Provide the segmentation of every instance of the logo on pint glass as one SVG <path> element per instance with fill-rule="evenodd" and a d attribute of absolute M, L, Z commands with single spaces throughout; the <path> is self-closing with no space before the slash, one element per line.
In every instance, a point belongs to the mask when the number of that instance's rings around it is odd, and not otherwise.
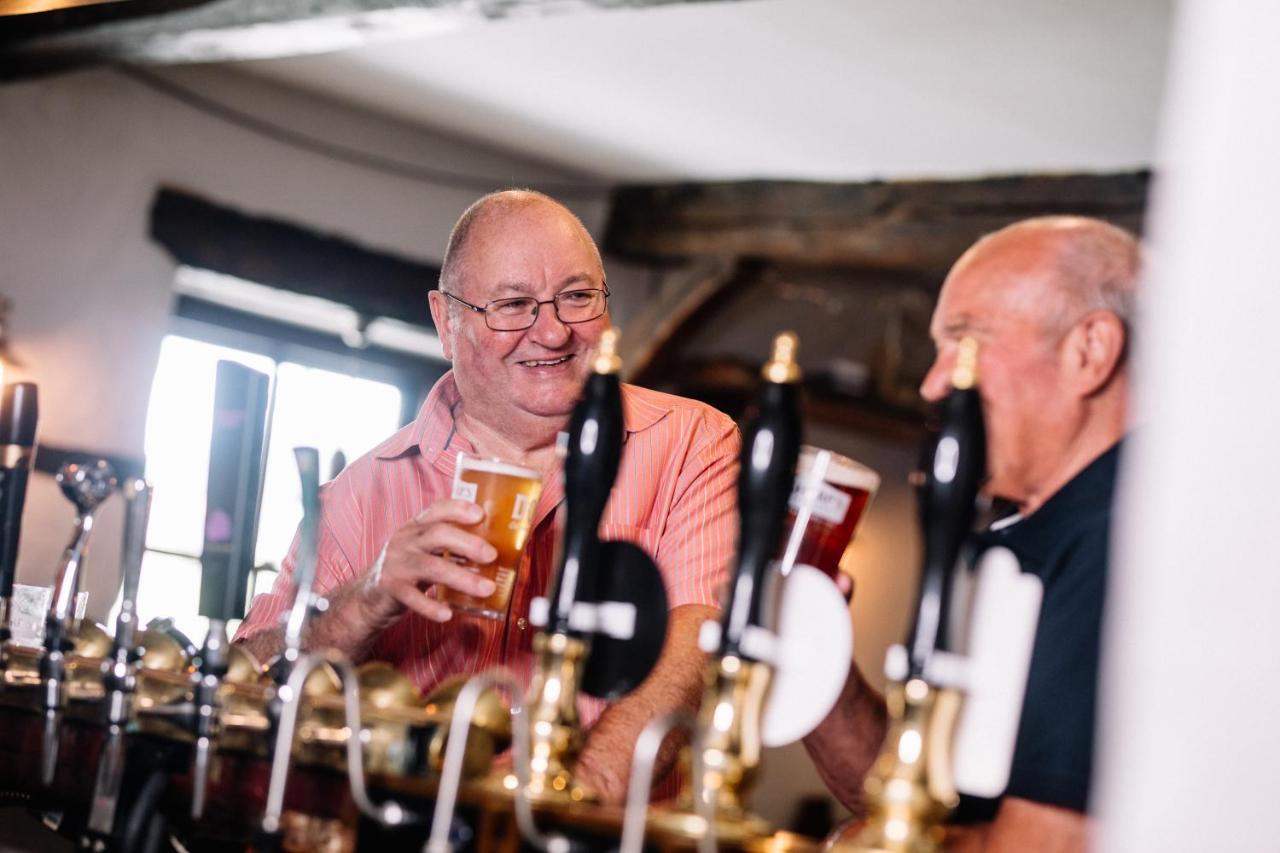
<path fill-rule="evenodd" d="M 530 523 L 532 512 L 534 508 L 534 502 L 529 495 L 522 493 L 517 493 L 514 500 L 509 528 L 513 530 L 520 529 L 526 526 Z"/>

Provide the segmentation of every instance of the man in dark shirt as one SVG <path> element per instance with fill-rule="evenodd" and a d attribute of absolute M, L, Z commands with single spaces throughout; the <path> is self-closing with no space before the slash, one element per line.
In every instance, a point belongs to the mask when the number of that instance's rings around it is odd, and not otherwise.
<path fill-rule="evenodd" d="M 965 806 L 982 821 L 949 835 L 950 849 L 994 851 L 1083 850 L 1092 756 L 1099 635 L 1106 577 L 1110 508 L 1118 445 L 1128 427 L 1128 336 L 1140 260 L 1139 246 L 1131 234 L 1101 221 L 1078 217 L 1044 217 L 1017 223 L 981 239 L 956 263 L 944 283 L 930 328 L 938 354 L 920 389 L 928 401 L 945 397 L 960 340 L 973 336 L 980 343 L 979 378 L 988 442 L 988 493 L 1014 503 L 1018 514 L 981 535 L 977 545 L 1005 544 L 1019 556 L 1024 571 L 1036 574 L 1044 583 L 1044 594 L 1009 786 L 1000 800 Z M 837 707 L 805 743 L 829 787 L 857 814 L 863 810 L 861 782 L 884 736 L 884 702 L 853 667 Z"/>

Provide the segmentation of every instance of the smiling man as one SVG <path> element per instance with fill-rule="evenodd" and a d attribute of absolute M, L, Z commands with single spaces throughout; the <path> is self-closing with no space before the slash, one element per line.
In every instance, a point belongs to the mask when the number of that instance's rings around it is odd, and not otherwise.
<path fill-rule="evenodd" d="M 415 420 L 323 487 L 317 571 L 319 588 L 330 597 L 330 609 L 311 624 L 308 646 L 337 648 L 356 659 L 390 660 L 425 693 L 451 675 L 474 673 L 502 664 L 528 679 L 532 664 L 529 604 L 549 586 L 555 541 L 554 510 L 564 496 L 555 439 L 566 426 L 589 370 L 589 355 L 609 325 L 607 284 L 599 252 L 581 223 L 566 207 L 540 193 L 513 189 L 483 197 L 465 212 L 451 233 L 437 290 L 429 293 L 432 315 L 452 370 L 435 384 Z M 615 489 L 601 524 L 602 536 L 633 540 L 654 557 L 665 579 L 671 609 L 667 645 L 653 675 L 635 692 L 611 706 L 583 696 L 581 714 L 590 731 L 577 768 L 580 780 L 615 803 L 624 795 L 633 743 L 648 719 L 677 707 L 696 704 L 703 675 L 695 638 L 702 621 L 713 616 L 735 534 L 735 480 L 739 436 L 730 418 L 698 402 L 623 385 L 625 449 Z M 441 556 L 446 551 L 483 565 L 496 557 L 493 548 L 467 528 L 481 518 L 478 506 L 449 499 L 458 452 L 504 459 L 542 472 L 544 487 L 504 621 L 457 614 L 431 594 L 433 586 L 486 597 L 493 585 Z M 279 618 L 291 601 L 296 542 L 271 593 L 257 598 L 236 639 L 265 660 L 283 647 Z"/>
<path fill-rule="evenodd" d="M 1120 443 L 1127 429 L 1129 332 L 1140 265 L 1139 243 L 1125 231 L 1093 218 L 1058 216 L 1025 220 L 982 238 L 959 259 L 945 281 L 930 325 L 937 356 L 920 389 L 925 399 L 935 403 L 947 396 L 960 340 L 972 336 L 979 342 L 979 381 L 987 436 L 988 492 L 1015 505 L 1017 512 L 976 537 L 977 550 L 1001 544 L 1017 554 L 1023 570 L 1042 579 L 1044 594 L 1008 787 L 995 801 L 962 800 L 947 847 L 959 851 L 1081 851 L 1086 843 L 1101 622 L 1107 572 L 1111 506 Z M 839 705 L 805 743 L 828 785 L 855 813 L 864 810 L 862 782 L 885 732 L 884 704 L 853 667 Z"/>

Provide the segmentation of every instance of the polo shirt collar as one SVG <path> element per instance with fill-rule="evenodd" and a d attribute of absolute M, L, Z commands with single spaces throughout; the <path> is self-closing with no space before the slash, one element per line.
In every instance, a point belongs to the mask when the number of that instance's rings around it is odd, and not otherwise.
<path fill-rule="evenodd" d="M 1095 513 L 1109 511 L 1112 503 L 1116 476 L 1124 442 L 1122 438 L 1078 473 L 1034 512 L 1028 516 L 1002 519 L 976 536 L 981 546 L 1006 545 L 1021 555 L 1042 559 L 1044 550 L 1053 548 L 1063 535 L 1075 529 Z"/>

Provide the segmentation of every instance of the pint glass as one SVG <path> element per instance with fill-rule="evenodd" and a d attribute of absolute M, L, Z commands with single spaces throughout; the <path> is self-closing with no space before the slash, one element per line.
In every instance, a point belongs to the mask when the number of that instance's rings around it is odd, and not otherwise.
<path fill-rule="evenodd" d="M 802 563 L 815 567 L 834 579 L 837 575 L 842 557 L 853 539 L 860 521 L 880 482 L 880 477 L 874 470 L 842 455 L 805 445 L 801 451 L 780 551 L 784 567 Z"/>
<path fill-rule="evenodd" d="M 442 586 L 437 588 L 437 598 L 454 609 L 492 619 L 504 619 L 522 554 L 531 529 L 534 511 L 542 489 L 541 477 L 537 471 L 496 460 L 479 458 L 462 453 L 458 457 L 452 491 L 453 499 L 473 501 L 485 511 L 485 518 L 471 528 L 497 550 L 497 558 L 491 564 L 480 566 L 463 563 L 471 571 L 495 582 L 495 591 L 486 598 L 477 598 Z"/>

